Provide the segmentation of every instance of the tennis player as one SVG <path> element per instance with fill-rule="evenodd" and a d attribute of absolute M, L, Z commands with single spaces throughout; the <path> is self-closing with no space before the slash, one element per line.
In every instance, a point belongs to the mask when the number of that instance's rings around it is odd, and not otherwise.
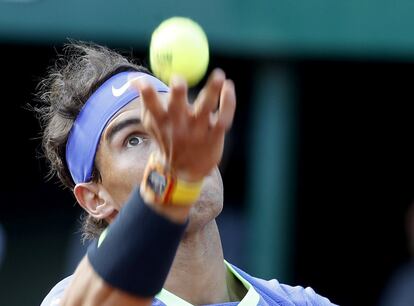
<path fill-rule="evenodd" d="M 58 283 L 45 298 L 42 305 L 88 306 L 137 305 L 332 305 L 329 300 L 318 295 L 310 288 L 294 287 L 281 284 L 276 280 L 267 281 L 255 278 L 224 260 L 220 238 L 215 219 L 221 212 L 223 205 L 223 186 L 217 166 L 221 158 L 226 131 L 231 127 L 236 105 L 234 83 L 219 69 L 214 70 L 193 104 L 188 104 L 186 82 L 178 77 L 174 78 L 169 87 L 151 75 L 144 68 L 129 61 L 119 54 L 104 47 L 92 44 L 70 43 L 40 86 L 39 97 L 42 103 L 38 109 L 43 129 L 43 146 L 51 167 L 51 174 L 56 174 L 65 186 L 72 190 L 77 201 L 87 213 L 84 229 L 84 238 L 93 240 L 74 274 Z"/>

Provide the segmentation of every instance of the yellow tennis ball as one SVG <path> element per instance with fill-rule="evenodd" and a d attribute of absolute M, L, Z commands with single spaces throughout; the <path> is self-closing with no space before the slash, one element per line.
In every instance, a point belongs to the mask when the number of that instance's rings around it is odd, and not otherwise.
<path fill-rule="evenodd" d="M 176 74 L 185 78 L 190 87 L 195 85 L 205 76 L 209 61 L 209 50 L 207 37 L 201 26 L 189 18 L 179 17 L 172 17 L 162 22 L 154 31 L 151 38 L 150 47 L 150 63 L 152 71 L 155 75 L 163 81 L 169 84 L 172 76 Z"/>

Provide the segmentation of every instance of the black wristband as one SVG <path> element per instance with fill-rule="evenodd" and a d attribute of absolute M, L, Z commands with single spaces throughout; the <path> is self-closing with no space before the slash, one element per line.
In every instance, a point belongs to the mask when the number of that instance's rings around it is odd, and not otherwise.
<path fill-rule="evenodd" d="M 150 297 L 155 295 L 162 289 L 172 263 L 186 224 L 177 224 L 158 214 L 144 203 L 140 195 L 139 188 L 135 188 L 131 196 L 114 221 L 109 227 L 105 238 L 99 246 L 97 239 L 88 247 L 88 257 L 92 266 L 99 276 L 112 286 L 140 297 Z"/>

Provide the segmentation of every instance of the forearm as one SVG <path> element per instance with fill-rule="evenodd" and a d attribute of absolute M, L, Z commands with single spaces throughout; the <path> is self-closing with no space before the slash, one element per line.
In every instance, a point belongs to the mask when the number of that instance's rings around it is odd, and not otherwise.
<path fill-rule="evenodd" d="M 117 305 L 130 306 L 146 306 L 151 305 L 152 298 L 141 298 L 130 294 L 110 286 L 95 272 L 86 255 L 82 260 L 75 272 L 70 286 L 66 290 L 60 306 L 78 306 L 82 305 L 95 306 L 113 306 Z"/>
<path fill-rule="evenodd" d="M 90 305 L 88 301 L 101 305 L 144 305 L 152 300 L 153 296 L 161 290 L 175 255 L 185 224 L 174 223 L 178 220 L 187 219 L 183 212 L 175 214 L 170 211 L 152 209 L 155 205 L 148 205 L 143 202 L 136 188 L 129 199 L 114 221 L 109 227 L 102 243 L 98 245 L 96 240 L 88 249 L 88 257 L 84 259 L 75 273 L 74 279 L 65 295 L 65 305 Z M 129 301 L 133 304 L 126 304 L 118 299 Z M 162 256 L 153 253 L 158 250 Z"/>

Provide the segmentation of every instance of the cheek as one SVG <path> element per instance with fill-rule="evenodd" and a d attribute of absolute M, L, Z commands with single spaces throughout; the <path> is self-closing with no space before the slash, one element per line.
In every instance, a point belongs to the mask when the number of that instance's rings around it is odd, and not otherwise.
<path fill-rule="evenodd" d="M 132 184 L 139 184 L 142 179 L 148 157 L 148 154 L 133 154 L 131 151 L 131 154 L 126 154 L 123 158 L 118 161 L 115 167 L 117 172 L 117 179 L 120 184 L 124 184 L 128 182 Z"/>
<path fill-rule="evenodd" d="M 124 151 L 119 154 L 113 154 L 108 161 L 106 169 L 102 178 L 102 182 L 116 203 L 118 207 L 121 207 L 128 197 L 134 187 L 140 184 L 152 146 L 148 145 L 143 148 L 134 148 Z"/>

